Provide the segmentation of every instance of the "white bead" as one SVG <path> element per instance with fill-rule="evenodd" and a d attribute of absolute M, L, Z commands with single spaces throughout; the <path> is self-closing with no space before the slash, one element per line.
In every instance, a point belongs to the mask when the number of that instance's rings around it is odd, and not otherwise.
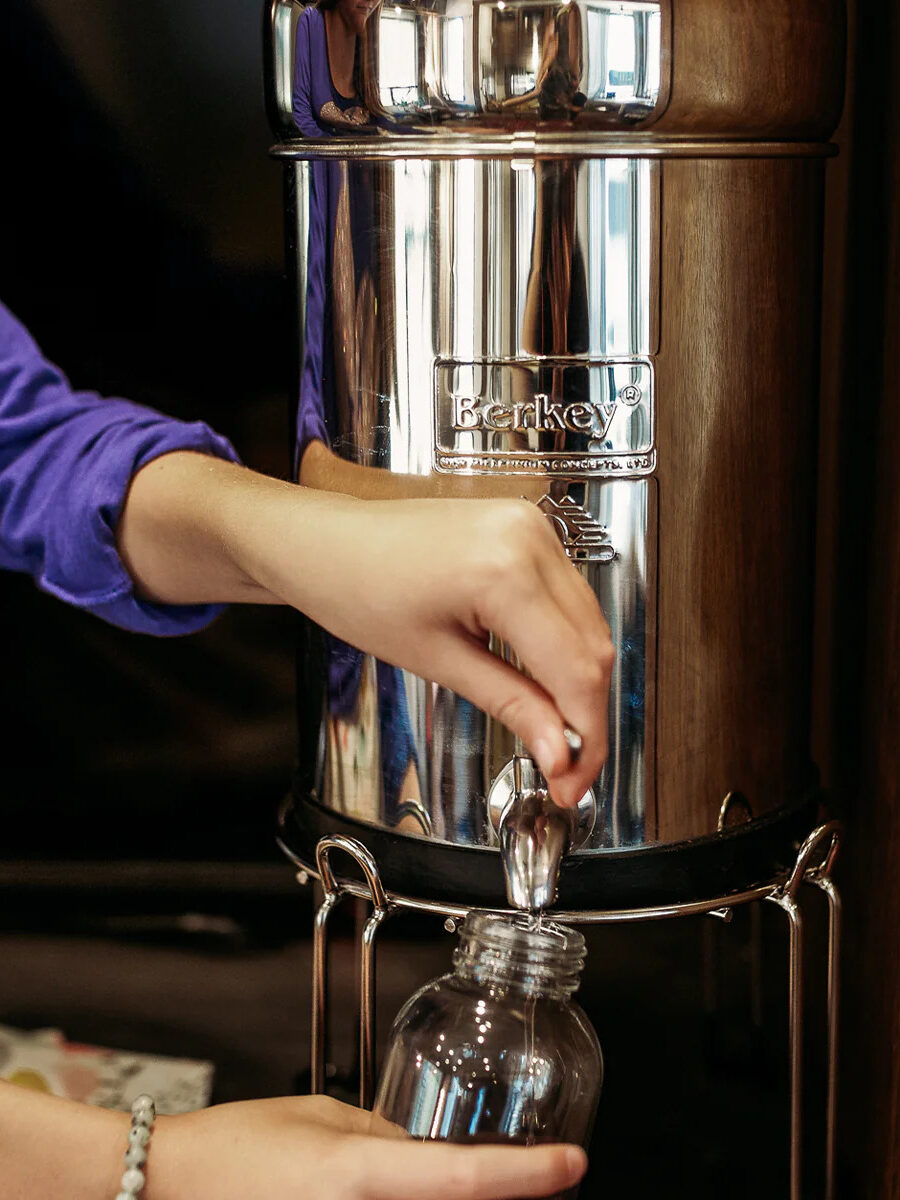
<path fill-rule="evenodd" d="M 133 1124 L 128 1131 L 128 1136 L 129 1142 L 133 1145 L 137 1145 L 146 1146 L 150 1139 L 151 1134 L 149 1129 L 146 1125 L 140 1124 Z"/>
<path fill-rule="evenodd" d="M 132 1124 L 148 1127 L 153 1126 L 155 1114 L 152 1110 L 144 1109 L 140 1109 L 132 1113 Z"/>
<path fill-rule="evenodd" d="M 152 1097 L 146 1094 L 140 1094 L 133 1102 L 131 1108 L 132 1114 L 136 1116 L 140 1113 L 149 1112 L 152 1118 L 156 1114 L 155 1103 Z"/>
<path fill-rule="evenodd" d="M 134 1166 L 125 1171 L 121 1178 L 120 1185 L 125 1192 L 136 1194 L 143 1188 L 145 1181 L 144 1173 Z"/>
<path fill-rule="evenodd" d="M 133 1193 L 121 1192 L 116 1196 L 115 1200 L 134 1200 Z"/>
<path fill-rule="evenodd" d="M 141 1166 L 147 1159 L 148 1154 L 146 1149 L 137 1143 L 129 1147 L 124 1156 L 124 1160 L 128 1166 Z"/>

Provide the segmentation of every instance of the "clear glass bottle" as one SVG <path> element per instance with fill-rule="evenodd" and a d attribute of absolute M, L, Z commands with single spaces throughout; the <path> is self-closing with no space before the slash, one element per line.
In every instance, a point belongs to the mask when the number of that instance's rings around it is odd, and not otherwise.
<path fill-rule="evenodd" d="M 546 921 L 478 913 L 469 915 L 461 928 L 453 972 L 426 985 L 407 1002 L 394 1024 L 375 1102 L 375 1111 L 416 1138 L 471 1142 L 567 1142 L 588 1146 L 602 1082 L 602 1055 L 595 1032 L 580 1007 L 571 998 L 579 984 L 585 956 L 584 937 L 575 930 Z"/>

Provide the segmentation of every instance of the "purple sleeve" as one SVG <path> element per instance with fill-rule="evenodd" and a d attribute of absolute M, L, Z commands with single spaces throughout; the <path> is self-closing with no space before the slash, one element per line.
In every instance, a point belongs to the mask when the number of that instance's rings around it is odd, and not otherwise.
<path fill-rule="evenodd" d="M 314 72 L 322 70 L 324 53 L 324 64 L 327 69 L 327 44 L 324 37 L 324 21 L 320 12 L 314 6 L 310 6 L 301 13 L 297 23 L 292 100 L 293 115 L 297 127 L 304 136 L 320 138 L 326 134 L 316 120 L 316 114 L 320 106 L 316 104 L 313 92 Z"/>
<path fill-rule="evenodd" d="M 183 423 L 122 399 L 104 399 L 93 393 L 73 391 L 64 375 L 45 359 L 23 326 L 0 303 L 0 567 L 27 572 L 44 591 L 126 629 L 165 636 L 191 632 L 209 623 L 221 610 L 221 606 L 154 605 L 136 598 L 132 581 L 117 552 L 115 534 L 118 518 L 132 477 L 143 465 L 172 450 L 193 450 L 234 461 L 238 458 L 229 443 L 201 423 Z"/>

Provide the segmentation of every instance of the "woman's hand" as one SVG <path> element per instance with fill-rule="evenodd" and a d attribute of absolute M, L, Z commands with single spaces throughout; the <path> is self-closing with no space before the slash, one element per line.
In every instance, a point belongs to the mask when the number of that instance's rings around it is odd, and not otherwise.
<path fill-rule="evenodd" d="M 544 1197 L 563 1192 L 581 1180 L 587 1162 L 583 1151 L 572 1146 L 510 1147 L 474 1147 L 412 1141 L 396 1128 L 363 1111 L 324 1097 L 261 1100 L 223 1105 L 178 1117 L 158 1118 L 148 1161 L 145 1200 L 188 1200 L 202 1195 L 221 1200 L 423 1200 L 505 1200 L 511 1197 Z"/>
<path fill-rule="evenodd" d="M 153 461 L 135 477 L 119 527 L 120 551 L 141 593 L 151 600 L 181 604 L 235 600 L 287 603 L 306 613 L 334 635 L 386 661 L 447 686 L 477 704 L 523 738 L 541 769 L 558 804 L 574 805 L 596 777 L 606 757 L 608 691 L 614 656 L 609 630 L 590 587 L 569 561 L 541 512 L 525 501 L 428 499 L 366 501 L 286 484 L 215 459 L 177 452 Z M 489 632 L 508 643 L 532 677 L 527 678 L 487 650 Z M 572 765 L 563 731 L 567 724 L 583 737 L 583 753 Z"/>
<path fill-rule="evenodd" d="M 142 1200 L 272 1200 L 490 1200 L 507 1200 L 511 1197 L 545 1197 L 566 1191 L 582 1178 L 587 1160 L 583 1150 L 572 1146 L 507 1147 L 457 1146 L 413 1141 L 393 1126 L 371 1114 L 322 1096 L 261 1100 L 223 1105 L 184 1115 L 157 1118 L 150 1143 Z M 93 1200 L 118 1194 L 129 1123 L 126 1115 L 23 1089 L 0 1081 L 0 1192 L 4 1200 L 30 1200 L 35 1196 L 57 1196 L 72 1200 Z"/>

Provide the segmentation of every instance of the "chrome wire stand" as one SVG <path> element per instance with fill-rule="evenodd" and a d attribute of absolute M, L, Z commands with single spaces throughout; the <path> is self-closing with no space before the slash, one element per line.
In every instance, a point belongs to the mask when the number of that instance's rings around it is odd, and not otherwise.
<path fill-rule="evenodd" d="M 699 901 L 633 909 L 569 911 L 552 910 L 552 918 L 566 924 L 618 924 L 706 914 L 730 922 L 734 908 L 757 901 L 773 902 L 786 914 L 789 924 L 789 977 L 788 1000 L 790 1093 L 790 1200 L 802 1200 L 804 972 L 804 944 L 800 894 L 804 885 L 815 887 L 825 895 L 828 907 L 827 995 L 827 1062 L 825 1200 L 834 1200 L 841 925 L 841 899 L 832 875 L 843 827 L 832 820 L 814 829 L 802 844 L 791 872 L 749 890 Z M 297 869 L 297 880 L 302 886 L 318 880 L 324 894 L 314 922 L 311 1075 L 311 1093 L 324 1094 L 326 1085 L 328 921 L 335 908 L 347 897 L 369 902 L 372 910 L 362 930 L 359 963 L 359 1104 L 366 1109 L 373 1104 L 375 1075 L 376 939 L 381 926 L 394 913 L 406 909 L 443 916 L 448 933 L 454 931 L 471 907 L 425 900 L 385 891 L 375 859 L 360 841 L 342 834 L 323 837 L 316 846 L 315 865 L 305 863 L 281 841 L 280 847 Z M 345 853 L 358 866 L 364 881 L 336 877 L 330 860 L 333 852 Z M 723 826 L 730 798 L 726 798 L 719 827 Z"/>

